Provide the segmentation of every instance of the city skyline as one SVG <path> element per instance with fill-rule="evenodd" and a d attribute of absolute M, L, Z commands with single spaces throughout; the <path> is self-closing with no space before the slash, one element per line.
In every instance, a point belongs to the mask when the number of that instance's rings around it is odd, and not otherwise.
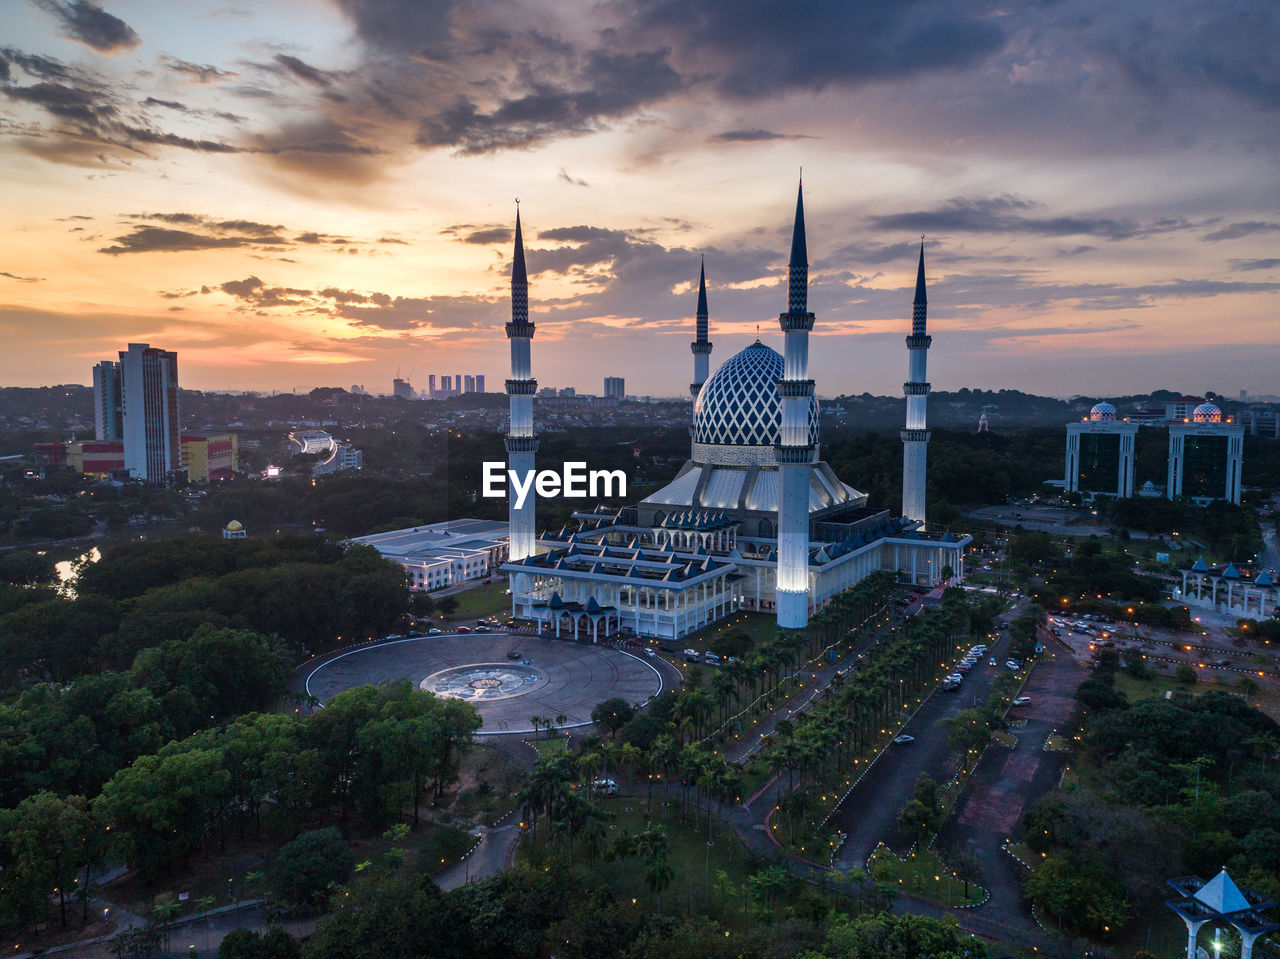
<path fill-rule="evenodd" d="M 88 381 L 93 363 L 128 341 L 153 341 L 182 354 L 184 386 L 236 390 L 389 383 L 397 370 L 466 369 L 502 380 L 514 198 L 521 197 L 541 382 L 595 393 L 602 372 L 625 377 L 633 394 L 687 395 L 700 257 L 706 257 L 713 370 L 757 336 L 780 347 L 792 198 L 799 167 L 805 170 L 814 335 L 812 371 L 820 393 L 900 393 L 920 233 L 926 233 L 934 389 L 1007 386 L 1047 395 L 1118 395 L 1155 389 L 1273 393 L 1280 354 L 1274 327 L 1280 276 L 1275 166 L 1280 69 L 1270 57 L 1278 15 L 1262 3 L 987 5 L 830 5 L 800 19 L 781 5 L 706 3 L 694 11 L 658 2 L 564 6 L 283 0 L 246 10 L 223 3 L 37 2 L 9 4 L 0 14 L 0 139 L 10 223 L 0 243 L 0 323 L 10 347 L 6 386 Z"/>

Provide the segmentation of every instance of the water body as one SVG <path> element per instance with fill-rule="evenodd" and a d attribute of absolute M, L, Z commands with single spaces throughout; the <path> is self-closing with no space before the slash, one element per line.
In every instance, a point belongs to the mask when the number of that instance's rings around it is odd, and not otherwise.
<path fill-rule="evenodd" d="M 101 559 L 101 553 L 96 545 L 88 551 L 70 560 L 59 561 L 55 565 L 55 570 L 59 580 L 59 585 L 63 592 L 72 597 L 75 595 L 75 584 L 78 578 L 78 572 L 82 564 L 95 563 Z"/>

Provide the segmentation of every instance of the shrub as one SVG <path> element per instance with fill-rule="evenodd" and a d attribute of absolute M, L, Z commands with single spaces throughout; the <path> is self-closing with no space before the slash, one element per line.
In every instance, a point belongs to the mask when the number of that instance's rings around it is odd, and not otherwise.
<path fill-rule="evenodd" d="M 289 910 L 302 910 L 322 907 L 332 888 L 346 881 L 355 869 L 355 855 L 336 827 L 332 826 L 303 834 L 285 846 L 270 867 L 269 880 L 276 898 Z"/>

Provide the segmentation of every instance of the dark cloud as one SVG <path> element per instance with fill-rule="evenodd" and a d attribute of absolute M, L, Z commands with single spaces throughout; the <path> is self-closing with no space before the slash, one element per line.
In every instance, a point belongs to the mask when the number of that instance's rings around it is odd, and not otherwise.
<path fill-rule="evenodd" d="M 0 92 L 11 101 L 28 104 L 43 110 L 55 123 L 54 127 L 31 134 L 23 146 L 54 161 L 102 165 L 108 153 L 117 156 L 145 153 L 147 147 L 173 147 L 207 153 L 242 153 L 241 147 L 215 140 L 188 137 L 158 129 L 137 113 L 146 103 L 134 107 L 121 92 L 110 85 L 100 76 L 46 57 L 25 55 L 6 48 L 3 54 L 36 82 L 25 85 L 9 83 L 0 88 Z M 151 98 L 153 103 L 168 106 L 171 102 Z"/>
<path fill-rule="evenodd" d="M 219 289 L 255 308 L 292 307 L 303 305 L 312 294 L 311 290 L 267 286 L 261 279 L 252 275 L 242 280 L 221 283 Z"/>
<path fill-rule="evenodd" d="M 559 172 L 559 178 L 564 181 L 572 185 L 586 187 L 591 185 L 584 179 L 575 177 L 569 174 L 566 169 L 562 167 Z"/>
<path fill-rule="evenodd" d="M 291 75 L 315 86 L 326 87 L 330 86 L 333 81 L 330 74 L 315 67 L 294 56 L 286 54 L 279 54 L 274 58 L 275 62 L 285 69 Z"/>
<path fill-rule="evenodd" d="M 814 139 L 810 136 L 798 134 L 785 134 L 757 128 L 728 130 L 711 135 L 709 139 L 722 142 L 757 142 L 779 140 Z"/>
<path fill-rule="evenodd" d="M 1235 239 L 1258 233 L 1280 231 L 1280 223 L 1269 221 L 1244 221 L 1231 223 L 1206 234 L 1203 239 L 1210 242 Z"/>
<path fill-rule="evenodd" d="M 496 226 L 473 231 L 461 238 L 463 242 L 472 244 L 487 245 L 498 243 L 510 243 L 513 239 L 513 229 L 508 227 Z"/>
<path fill-rule="evenodd" d="M 800 16 L 795 8 L 769 0 L 706 0 L 692 6 L 680 0 L 651 0 L 638 4 L 633 23 L 646 37 L 656 35 L 668 38 L 692 69 L 714 73 L 713 86 L 732 97 L 759 98 L 797 89 L 821 90 L 830 86 L 855 86 L 872 81 L 974 66 L 1003 47 L 1006 36 L 992 15 L 997 5 L 984 1 L 960 6 L 941 2 L 882 3 L 877 0 L 823 0 L 805 7 Z"/>
<path fill-rule="evenodd" d="M 209 236 L 186 231 L 149 226 L 139 226 L 130 233 L 115 238 L 116 245 L 100 248 L 98 252 L 111 255 L 131 253 L 174 252 L 255 246 L 271 243 L 284 243 L 284 239 L 240 236 Z"/>
<path fill-rule="evenodd" d="M 981 233 L 1050 236 L 1090 235 L 1112 240 L 1119 240 L 1192 228 L 1190 223 L 1177 218 L 1162 218 L 1146 223 L 1109 217 L 1055 216 L 1034 215 L 1031 211 L 1040 210 L 1040 205 L 1021 197 L 1003 196 L 951 199 L 937 209 L 871 216 L 870 220 L 877 228 L 888 230 L 933 233 Z"/>
<path fill-rule="evenodd" d="M 202 65 L 167 56 L 162 56 L 158 59 L 168 69 L 181 75 L 193 83 L 203 85 L 235 78 L 238 74 L 224 70 L 212 65 Z"/>
<path fill-rule="evenodd" d="M 142 39 L 125 21 L 103 10 L 101 6 L 88 0 L 72 0 L 68 3 L 57 0 L 37 0 L 37 5 L 58 19 L 65 31 L 65 36 L 78 41 L 100 52 L 109 53 L 135 48 Z"/>
<path fill-rule="evenodd" d="M 1235 271 L 1244 271 L 1267 270 L 1275 268 L 1280 265 L 1280 258 L 1263 258 L 1261 259 L 1233 259 L 1229 261 L 1231 265 L 1231 269 Z"/>
<path fill-rule="evenodd" d="M 575 74 L 560 82 L 543 79 L 527 81 L 520 90 L 502 98 L 492 109 L 485 110 L 464 94 L 458 95 L 448 107 L 422 120 L 416 142 L 425 147 L 452 147 L 467 156 L 503 150 L 532 147 L 550 140 L 590 133 L 603 128 L 609 120 L 620 118 L 681 88 L 684 83 L 667 62 L 667 49 L 630 54 L 616 54 L 597 49 L 587 54 Z"/>
<path fill-rule="evenodd" d="M 43 278 L 35 277 L 21 276 L 5 271 L 0 271 L 0 277 L 3 277 L 24 283 L 31 283 L 40 282 Z"/>
<path fill-rule="evenodd" d="M 860 243 L 848 244 L 835 251 L 835 257 L 840 260 L 857 264 L 880 265 L 890 263 L 908 263 L 918 254 L 919 246 L 914 242 L 902 242 L 886 245 L 877 245 Z"/>
<path fill-rule="evenodd" d="M 234 123 L 242 122 L 247 119 L 243 116 L 225 111 L 193 108 L 179 101 L 166 100 L 153 97 L 148 97 L 141 102 L 141 107 L 159 107 L 192 116 L 216 118 Z"/>

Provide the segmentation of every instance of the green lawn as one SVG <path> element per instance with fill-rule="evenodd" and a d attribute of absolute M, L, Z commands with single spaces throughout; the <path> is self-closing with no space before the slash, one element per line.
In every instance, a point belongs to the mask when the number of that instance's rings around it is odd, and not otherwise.
<path fill-rule="evenodd" d="M 686 637 L 679 641 L 681 649 L 692 648 L 703 652 L 709 649 L 712 642 L 720 635 L 740 630 L 751 636 L 754 647 L 773 637 L 777 631 L 776 617 L 771 614 L 739 611 L 722 620 Z"/>
<path fill-rule="evenodd" d="M 567 749 L 568 740 L 563 735 L 557 735 L 551 738 L 537 738 L 527 740 L 530 744 L 541 757 L 556 754 L 564 753 Z M 539 737 L 546 734 L 538 733 Z"/>
<path fill-rule="evenodd" d="M 1237 685 L 1243 676 L 1238 673 L 1205 668 L 1197 669 L 1198 681 L 1189 686 L 1179 682 L 1170 675 L 1163 675 L 1145 679 L 1136 679 L 1120 669 L 1115 675 L 1115 688 L 1125 694 L 1130 702 L 1153 697 L 1163 697 L 1167 691 L 1187 691 L 1197 696 L 1213 689 L 1243 696 Z M 1264 682 L 1257 691 L 1248 696 L 1248 702 L 1275 718 L 1280 719 L 1280 694 Z"/>
<path fill-rule="evenodd" d="M 871 860 L 871 874 L 877 881 L 896 885 L 902 891 L 927 899 L 940 905 L 976 905 L 985 899 L 986 891 L 972 882 L 968 884 L 969 893 L 966 900 L 964 882 L 949 875 L 951 870 L 944 865 L 932 849 L 910 854 L 904 861 L 882 846 L 877 849 Z"/>
<path fill-rule="evenodd" d="M 458 601 L 458 609 L 450 618 L 457 623 L 493 615 L 511 614 L 511 598 L 507 593 L 508 586 L 505 579 L 495 579 L 493 583 L 480 585 L 451 595 Z"/>

